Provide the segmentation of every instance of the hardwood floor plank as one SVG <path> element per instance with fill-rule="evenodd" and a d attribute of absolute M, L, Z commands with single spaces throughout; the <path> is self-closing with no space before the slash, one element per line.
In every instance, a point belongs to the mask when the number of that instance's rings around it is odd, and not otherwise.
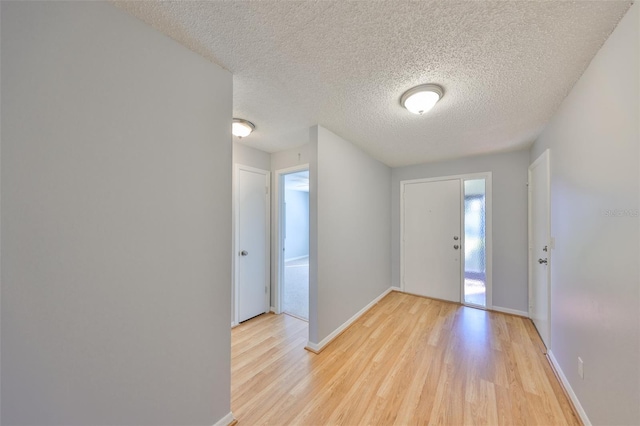
<path fill-rule="evenodd" d="M 232 409 L 239 425 L 392 425 L 444 424 L 451 425 L 565 425 L 576 425 L 580 423 L 546 358 L 536 331 L 528 319 L 470 308 L 454 304 L 396 292 L 391 292 L 317 355 L 304 350 L 308 331 L 308 323 L 285 315 L 266 314 L 243 323 L 232 330 Z"/>

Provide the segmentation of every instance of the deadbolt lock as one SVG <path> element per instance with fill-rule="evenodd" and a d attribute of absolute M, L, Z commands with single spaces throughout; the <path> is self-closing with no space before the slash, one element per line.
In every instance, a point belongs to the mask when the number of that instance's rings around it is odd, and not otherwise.
<path fill-rule="evenodd" d="M 453 239 L 457 241 L 459 238 L 458 236 L 454 236 Z"/>
<path fill-rule="evenodd" d="M 457 244 L 452 247 L 457 250 L 459 248 L 459 244 L 458 246 Z"/>

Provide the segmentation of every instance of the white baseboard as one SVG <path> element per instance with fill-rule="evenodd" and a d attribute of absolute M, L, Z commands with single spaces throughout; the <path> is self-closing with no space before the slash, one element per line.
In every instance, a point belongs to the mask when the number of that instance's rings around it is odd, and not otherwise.
<path fill-rule="evenodd" d="M 319 343 L 314 343 L 310 341 L 307 342 L 307 348 L 311 349 L 314 352 L 318 353 L 334 339 L 353 323 L 382 299 L 394 289 L 393 287 L 390 287 L 363 308 L 326 337 Z"/>
<path fill-rule="evenodd" d="M 232 413 L 233 412 L 230 412 L 222 418 L 213 425 L 214 426 L 227 426 L 233 422 L 235 421 L 235 419 Z"/>
<path fill-rule="evenodd" d="M 575 408 L 579 415 L 581 420 L 585 426 L 591 426 L 592 424 L 589 419 L 579 400 L 573 390 L 569 382 L 551 350 L 547 350 L 547 356 L 553 367 L 560 379 Z"/>
<path fill-rule="evenodd" d="M 310 350 L 315 353 L 319 353 L 329 342 L 324 343 L 324 345 L 321 344 L 325 341 L 323 340 L 324 341 L 319 344 L 311 343 L 313 342 L 309 341 L 307 343 L 306 348 Z"/>
<path fill-rule="evenodd" d="M 308 254 L 306 255 L 290 258 L 284 259 L 285 264 L 287 262 L 299 260 L 304 258 L 308 258 L 309 256 Z"/>
<path fill-rule="evenodd" d="M 496 306 L 494 305 L 490 310 L 496 311 L 524 317 L 529 318 L 529 313 L 525 311 L 515 310 L 516 309 L 507 308 Z"/>
<path fill-rule="evenodd" d="M 270 312 L 277 313 L 275 307 L 271 306 L 270 308 Z"/>
<path fill-rule="evenodd" d="M 402 292 L 402 289 L 400 287 L 392 286 L 390 290 L 392 291 L 401 292 Z"/>
<path fill-rule="evenodd" d="M 231 327 L 232 329 L 238 326 L 240 324 L 234 321 L 231 322 Z"/>

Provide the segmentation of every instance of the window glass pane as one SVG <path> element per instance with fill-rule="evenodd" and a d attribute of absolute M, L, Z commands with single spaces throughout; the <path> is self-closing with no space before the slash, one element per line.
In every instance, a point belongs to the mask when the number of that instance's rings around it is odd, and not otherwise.
<path fill-rule="evenodd" d="M 486 306 L 486 287 L 485 236 L 485 196 L 486 190 L 484 178 L 474 180 L 465 180 L 464 185 L 464 229 L 465 233 L 464 240 L 465 253 L 464 270 L 464 303 L 482 306 Z"/>

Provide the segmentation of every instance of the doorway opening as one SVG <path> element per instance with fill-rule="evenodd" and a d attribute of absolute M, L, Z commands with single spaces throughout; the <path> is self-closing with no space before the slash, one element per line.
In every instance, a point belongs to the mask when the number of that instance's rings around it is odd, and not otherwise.
<path fill-rule="evenodd" d="M 281 244 L 280 259 L 280 311 L 296 317 L 308 321 L 309 315 L 309 171 L 307 167 L 306 169 L 280 174 L 280 238 Z"/>
<path fill-rule="evenodd" d="M 487 284 L 486 263 L 486 179 L 464 180 L 464 284 L 463 288 L 465 304 L 486 307 Z"/>

